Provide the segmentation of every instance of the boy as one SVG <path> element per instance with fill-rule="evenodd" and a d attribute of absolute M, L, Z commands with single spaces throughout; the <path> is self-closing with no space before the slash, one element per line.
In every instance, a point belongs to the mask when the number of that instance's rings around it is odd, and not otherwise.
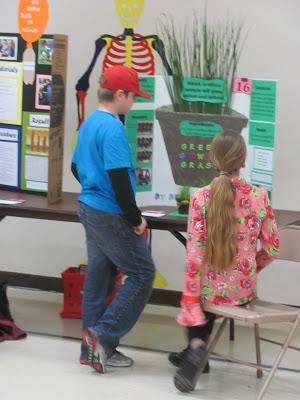
<path fill-rule="evenodd" d="M 114 66 L 104 71 L 98 91 L 99 107 L 81 126 L 72 162 L 72 172 L 79 181 L 82 188 L 79 198 L 79 216 L 86 232 L 88 259 L 88 270 L 85 282 L 83 298 L 83 341 L 81 351 L 81 363 L 91 365 L 98 373 L 105 373 L 107 366 L 131 366 L 133 362 L 130 358 L 116 351 L 119 341 L 135 324 L 151 294 L 155 269 L 147 242 L 143 234 L 147 224 L 135 202 L 136 177 L 132 162 L 130 149 L 125 130 L 118 118 L 118 114 L 126 114 L 132 107 L 136 95 L 149 98 L 150 94 L 140 90 L 138 76 L 135 70 L 122 66 Z M 116 269 L 127 277 L 110 306 L 106 304 L 106 299 L 113 287 Z"/>

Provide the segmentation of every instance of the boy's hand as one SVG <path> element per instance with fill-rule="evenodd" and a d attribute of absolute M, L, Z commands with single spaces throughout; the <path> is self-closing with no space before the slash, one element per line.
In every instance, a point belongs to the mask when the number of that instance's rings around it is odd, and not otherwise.
<path fill-rule="evenodd" d="M 144 232 L 148 225 L 146 220 L 142 217 L 142 223 L 134 228 L 134 232 L 138 235 L 142 235 Z"/>

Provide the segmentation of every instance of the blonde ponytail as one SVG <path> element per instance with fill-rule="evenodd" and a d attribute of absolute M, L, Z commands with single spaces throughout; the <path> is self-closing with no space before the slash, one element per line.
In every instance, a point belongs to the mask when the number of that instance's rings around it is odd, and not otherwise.
<path fill-rule="evenodd" d="M 220 172 L 220 176 L 211 183 L 211 193 L 207 216 L 207 232 L 206 255 L 207 262 L 212 265 L 215 270 L 219 272 L 231 266 L 234 262 L 238 252 L 237 231 L 237 227 L 235 219 L 235 192 L 231 182 L 230 174 L 238 172 L 245 160 L 246 154 L 246 145 L 241 135 L 231 131 L 226 131 L 215 137 L 212 143 L 211 154 L 211 158 L 213 163 Z"/>

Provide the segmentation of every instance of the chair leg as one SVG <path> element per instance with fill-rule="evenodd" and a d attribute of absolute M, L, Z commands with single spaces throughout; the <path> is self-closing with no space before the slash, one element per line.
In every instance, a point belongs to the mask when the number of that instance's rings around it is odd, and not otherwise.
<path fill-rule="evenodd" d="M 298 325 L 300 321 L 300 320 L 299 316 L 294 322 L 282 347 L 274 364 L 265 382 L 263 387 L 260 392 L 257 398 L 257 400 L 259 400 L 263 399 L 264 395 L 270 384 L 274 376 L 283 357 L 296 331 Z"/>
<path fill-rule="evenodd" d="M 228 319 L 229 318 L 224 318 L 220 326 L 210 342 L 207 348 L 207 356 L 205 362 L 203 363 L 203 367 L 200 371 L 200 373 L 202 372 L 205 367 L 206 363 L 206 362 L 209 358 L 211 353 L 212 353 L 216 346 L 226 326 Z"/>
<path fill-rule="evenodd" d="M 230 331 L 229 329 L 230 335 L 230 341 L 234 341 L 235 339 L 235 330 L 234 319 L 230 319 Z"/>
<path fill-rule="evenodd" d="M 255 338 L 256 355 L 257 365 L 261 367 L 261 350 L 260 345 L 259 330 L 259 326 L 258 324 L 254 324 Z M 257 378 L 262 378 L 263 374 L 263 370 L 261 368 L 257 368 Z"/>

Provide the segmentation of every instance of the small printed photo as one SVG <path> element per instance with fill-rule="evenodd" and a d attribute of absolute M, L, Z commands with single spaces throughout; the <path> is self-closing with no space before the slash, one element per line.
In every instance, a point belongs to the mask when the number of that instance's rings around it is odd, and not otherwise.
<path fill-rule="evenodd" d="M 137 145 L 138 149 L 142 149 L 151 150 L 153 146 L 153 138 L 151 137 L 147 137 L 148 136 L 144 137 L 137 137 Z"/>
<path fill-rule="evenodd" d="M 138 151 L 137 154 L 137 162 L 151 162 L 152 160 L 152 151 Z"/>
<path fill-rule="evenodd" d="M 43 156 L 48 155 L 49 149 L 49 130 L 45 129 L 41 129 L 33 128 L 29 127 L 27 130 L 26 141 L 26 154 L 45 155 Z"/>
<path fill-rule="evenodd" d="M 39 40 L 38 57 L 38 64 L 42 64 L 51 65 L 52 63 L 53 54 L 54 40 L 52 39 L 41 39 Z"/>
<path fill-rule="evenodd" d="M 50 106 L 52 94 L 52 79 L 51 75 L 36 75 L 36 89 L 35 104 L 35 108 L 37 109 L 50 110 Z"/>
<path fill-rule="evenodd" d="M 16 37 L 4 36 L 0 36 L 0 60 L 17 60 L 18 42 L 18 38 Z"/>
<path fill-rule="evenodd" d="M 152 172 L 151 168 L 137 168 L 136 170 L 137 182 L 138 186 L 143 186 L 150 185 L 152 180 Z"/>
<path fill-rule="evenodd" d="M 137 125 L 137 129 L 138 135 L 143 134 L 152 134 L 153 132 L 153 121 L 139 121 Z"/>

